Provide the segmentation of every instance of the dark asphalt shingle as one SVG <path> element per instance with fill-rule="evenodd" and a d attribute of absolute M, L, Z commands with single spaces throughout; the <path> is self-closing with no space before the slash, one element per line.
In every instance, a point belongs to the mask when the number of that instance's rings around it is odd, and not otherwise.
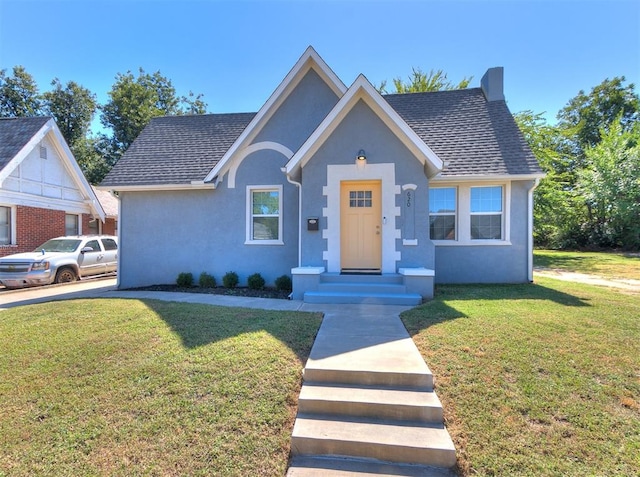
<path fill-rule="evenodd" d="M 0 170 L 2 170 L 48 121 L 51 117 L 22 117 L 18 118 L 0 118 Z"/>
<path fill-rule="evenodd" d="M 203 180 L 235 141 L 256 114 L 254 113 L 239 113 L 235 114 L 218 114 L 154 117 L 102 182 L 101 186 L 112 186 L 186 184 Z"/>
<path fill-rule="evenodd" d="M 480 87 L 462 90 L 386 95 L 385 99 L 417 134 L 446 163 L 441 176 L 470 176 L 538 174 L 542 172 L 533 154 L 527 145 L 504 101 L 487 102 Z M 162 117 L 153 119 L 131 146 L 101 184 L 103 186 L 122 186 L 182 184 L 203 180 L 235 141 L 253 118 L 254 113 Z"/>
<path fill-rule="evenodd" d="M 542 172 L 535 157 L 526 143 L 504 101 L 487 102 L 481 88 L 423 93 L 385 95 L 385 99 L 417 134 L 446 164 L 441 176 L 500 175 L 538 174 Z"/>

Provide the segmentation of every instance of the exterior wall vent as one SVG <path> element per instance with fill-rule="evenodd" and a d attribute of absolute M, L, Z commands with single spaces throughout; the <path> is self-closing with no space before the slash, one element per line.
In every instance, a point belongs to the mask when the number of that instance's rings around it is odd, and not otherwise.
<path fill-rule="evenodd" d="M 47 159 L 47 148 L 43 146 L 40 146 L 39 151 L 40 149 L 40 158 L 43 159 Z"/>

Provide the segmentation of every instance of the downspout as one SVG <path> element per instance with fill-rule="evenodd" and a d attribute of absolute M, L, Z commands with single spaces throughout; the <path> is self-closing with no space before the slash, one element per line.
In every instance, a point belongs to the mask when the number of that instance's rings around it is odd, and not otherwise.
<path fill-rule="evenodd" d="M 533 234 L 533 209 L 534 204 L 533 195 L 534 191 L 540 183 L 540 178 L 536 178 L 532 186 L 528 191 L 528 218 L 527 231 L 528 235 L 527 266 L 528 280 L 531 284 L 533 281 L 533 241 L 534 243 Z"/>
<path fill-rule="evenodd" d="M 301 267 L 301 247 L 302 225 L 302 204 L 301 183 L 293 180 L 286 172 L 286 168 L 284 167 L 280 169 L 285 175 L 288 182 L 296 186 L 298 190 L 299 201 L 298 206 L 299 213 L 298 222 L 298 267 Z"/>

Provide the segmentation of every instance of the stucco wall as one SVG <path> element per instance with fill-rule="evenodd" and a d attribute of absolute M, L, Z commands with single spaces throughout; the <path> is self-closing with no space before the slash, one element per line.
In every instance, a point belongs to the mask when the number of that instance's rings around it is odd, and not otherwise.
<path fill-rule="evenodd" d="M 382 225 L 383 234 L 391 234 L 395 237 L 395 268 L 404 267 L 419 267 L 434 268 L 434 247 L 428 236 L 428 200 L 427 179 L 422 165 L 364 102 L 359 101 L 323 145 L 302 169 L 303 199 L 303 221 L 308 217 L 320 217 L 320 230 L 316 232 L 307 231 L 306 226 L 302 233 L 302 264 L 306 266 L 327 266 L 327 260 L 323 259 L 323 252 L 327 251 L 327 239 L 323 237 L 323 230 L 336 226 L 328 223 L 333 218 L 323 217 L 323 209 L 327 207 L 327 197 L 323 195 L 323 187 L 327 186 L 327 166 L 334 164 L 354 165 L 357 152 L 361 149 L 366 150 L 367 164 L 361 170 L 362 180 L 376 178 L 386 181 L 393 180 L 396 191 L 392 200 L 400 215 L 386 216 L 386 223 Z M 402 204 L 405 197 L 401 187 L 406 184 L 412 184 L 418 186 L 415 190 L 415 217 L 417 245 L 403 245 L 404 218 L 402 214 Z M 394 177 L 378 177 L 369 173 L 374 164 L 394 164 Z"/>
<path fill-rule="evenodd" d="M 527 194 L 532 185 L 532 181 L 513 181 L 511 185 L 510 228 L 510 244 L 502 244 L 498 242 L 494 245 L 436 245 L 435 278 L 436 283 L 523 283 L 528 281 L 528 266 L 527 259 L 528 253 L 527 220 L 528 216 L 527 203 Z"/>

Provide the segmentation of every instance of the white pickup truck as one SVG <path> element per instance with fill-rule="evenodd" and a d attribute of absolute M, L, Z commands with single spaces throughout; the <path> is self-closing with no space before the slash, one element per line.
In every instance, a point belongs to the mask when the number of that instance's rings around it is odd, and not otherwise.
<path fill-rule="evenodd" d="M 0 258 L 0 283 L 8 288 L 18 288 L 55 283 L 72 282 L 84 277 L 108 274 L 117 272 L 117 261 L 118 251 L 117 236 L 91 235 L 89 236 L 69 236 L 54 238 L 41 245 L 33 252 L 15 254 Z"/>

